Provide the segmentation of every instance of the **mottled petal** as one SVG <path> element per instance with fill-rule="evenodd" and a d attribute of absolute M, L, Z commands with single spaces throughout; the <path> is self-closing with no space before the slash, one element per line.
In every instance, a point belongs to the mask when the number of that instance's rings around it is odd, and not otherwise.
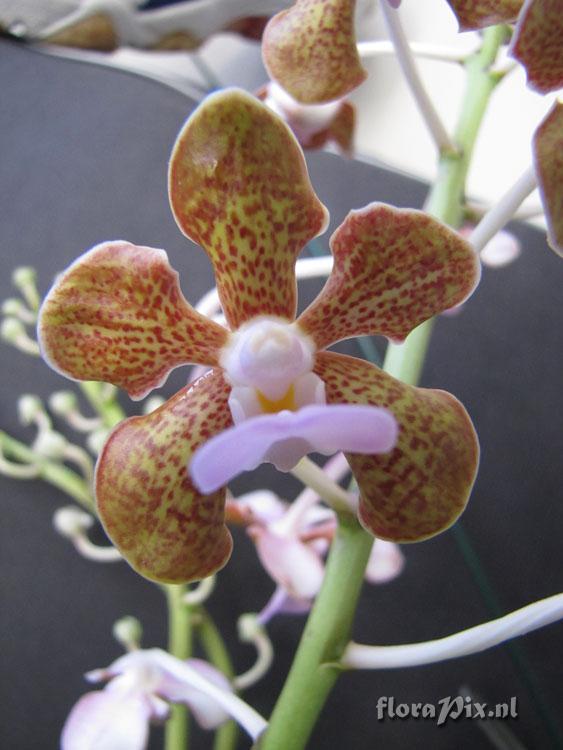
<path fill-rule="evenodd" d="M 179 135 L 172 154 L 169 173 L 170 202 L 178 225 L 187 236 L 204 247 L 213 263 L 219 295 L 228 322 L 233 329 L 258 314 L 269 314 L 293 320 L 296 307 L 295 261 L 297 256 L 308 241 L 326 229 L 328 213 L 313 191 L 301 149 L 287 125 L 256 98 L 240 90 L 231 89 L 209 96 L 188 120 Z"/>
<path fill-rule="evenodd" d="M 108 690 L 87 693 L 75 704 L 66 721 L 61 735 L 61 750 L 143 750 L 147 746 L 149 723 L 151 713 L 150 702 L 141 694 L 133 692 L 106 691 Z"/>
<path fill-rule="evenodd" d="M 399 542 L 413 542 L 428 538 L 448 528 L 462 512 L 467 502 L 477 472 L 479 448 L 474 428 L 463 406 L 451 395 L 443 391 L 419 388 L 404 384 L 364 360 L 322 351 L 317 357 L 315 371 L 326 383 L 327 400 L 332 403 L 366 403 L 386 407 L 394 414 L 399 425 L 399 438 L 393 451 L 385 455 L 346 455 L 360 490 L 360 521 L 376 537 Z"/>
<path fill-rule="evenodd" d="M 109 52 L 116 50 L 119 45 L 119 36 L 112 19 L 111 15 L 101 12 L 78 20 L 57 32 L 42 39 L 45 43 L 82 49 Z"/>
<path fill-rule="evenodd" d="M 197 491 L 188 476 L 187 466 L 195 449 L 210 437 L 232 424 L 227 402 L 229 388 L 219 371 L 213 370 L 178 393 L 157 410 L 145 416 L 128 419 L 116 427 L 109 437 L 98 462 L 96 478 L 96 491 L 99 513 L 108 535 L 131 565 L 142 575 L 159 581 L 178 582 L 202 579 L 217 571 L 228 561 L 233 543 L 224 523 L 224 507 L 225 491 L 220 489 L 205 497 Z"/>
<path fill-rule="evenodd" d="M 363 335 L 381 334 L 395 341 L 402 341 L 413 328 L 434 315 L 462 302 L 472 293 L 480 277 L 479 260 L 470 245 L 456 232 L 425 213 L 412 209 L 399 209 L 380 203 L 373 203 L 362 209 L 350 212 L 331 238 L 331 249 L 334 256 L 334 267 L 321 293 L 297 320 L 300 327 L 313 338 L 320 349 L 342 339 Z"/>
<path fill-rule="evenodd" d="M 256 527 L 251 533 L 254 539 L 258 555 L 264 568 L 276 583 L 281 586 L 291 597 L 299 599 L 309 599 L 315 597 L 321 586 L 324 574 L 324 565 L 319 555 L 308 545 L 301 542 L 294 536 L 282 536 L 266 529 Z"/>
<path fill-rule="evenodd" d="M 458 20 L 461 31 L 474 30 L 501 23 L 510 23 L 516 20 L 524 0 L 447 0 Z"/>
<path fill-rule="evenodd" d="M 271 78 L 276 81 L 296 100 L 305 104 L 323 103 L 343 97 L 363 82 L 367 75 L 361 64 L 357 49 L 354 27 L 355 0 L 297 0 L 293 6 L 273 17 L 264 31 L 262 45 L 263 61 Z"/>
<path fill-rule="evenodd" d="M 533 149 L 537 181 L 546 217 L 548 229 L 548 241 L 550 245 L 559 255 L 563 256 L 563 102 L 555 102 L 549 113 L 535 132 L 533 140 Z"/>
<path fill-rule="evenodd" d="M 400 548 L 397 544 L 381 539 L 377 539 L 374 543 L 366 569 L 365 576 L 366 581 L 372 584 L 377 584 L 386 583 L 392 580 L 398 576 L 404 568 L 405 560 Z"/>
<path fill-rule="evenodd" d="M 397 435 L 396 422 L 387 410 L 370 407 L 340 405 L 331 407 L 324 405 L 307 406 L 295 412 L 286 411 L 250 418 L 215 436 L 199 448 L 194 455 L 190 468 L 194 483 L 202 492 L 211 492 L 220 487 L 245 470 L 250 470 L 265 462 L 271 462 L 281 471 L 289 471 L 306 453 L 315 452 L 328 455 L 344 450 L 359 453 L 376 453 L 389 451 L 394 446 Z"/>
<path fill-rule="evenodd" d="M 509 52 L 526 68 L 528 85 L 533 89 L 541 93 L 557 90 L 563 86 L 563 9 L 560 0 L 526 0 L 519 16 Z"/>
<path fill-rule="evenodd" d="M 118 241 L 101 244 L 89 250 L 56 279 L 40 310 L 38 335 L 44 359 L 58 372 L 74 379 L 104 381 L 125 388 L 132 398 L 138 399 L 162 384 L 172 369 L 180 365 L 190 363 L 217 364 L 217 350 L 227 341 L 227 331 L 198 313 L 186 302 L 179 288 L 177 273 L 171 268 L 164 251 Z"/>

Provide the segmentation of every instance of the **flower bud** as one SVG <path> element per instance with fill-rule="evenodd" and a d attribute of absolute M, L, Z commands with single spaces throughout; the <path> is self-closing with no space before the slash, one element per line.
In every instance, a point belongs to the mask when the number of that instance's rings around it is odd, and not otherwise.
<path fill-rule="evenodd" d="M 86 443 L 88 448 L 93 454 L 98 455 L 101 451 L 106 441 L 110 431 L 106 428 L 100 428 L 93 431 L 88 435 L 86 439 Z"/>
<path fill-rule="evenodd" d="M 94 521 L 92 516 L 79 508 L 75 506 L 70 505 L 59 508 L 53 515 L 53 525 L 56 531 L 63 536 L 72 539 L 82 534 L 93 525 Z"/>
<path fill-rule="evenodd" d="M 247 613 L 240 616 L 238 620 L 237 627 L 239 639 L 243 642 L 248 643 L 254 642 L 259 635 L 263 634 L 264 630 L 255 613 Z"/>
<path fill-rule="evenodd" d="M 20 289 L 32 284 L 36 285 L 36 270 L 32 267 L 18 267 L 13 271 L 12 278 L 13 285 Z"/>
<path fill-rule="evenodd" d="M 27 394 L 19 397 L 17 404 L 20 422 L 25 425 L 29 425 L 33 423 L 40 414 L 44 414 L 44 407 L 39 397 L 31 394 Z"/>
<path fill-rule="evenodd" d="M 45 458 L 56 460 L 60 460 L 64 458 L 66 449 L 68 442 L 65 437 L 61 434 L 52 430 L 41 430 L 33 444 L 33 450 Z"/>
<path fill-rule="evenodd" d="M 25 327 L 20 320 L 14 317 L 7 317 L 2 322 L 0 326 L 0 335 L 2 339 L 12 344 L 16 344 L 19 338 L 26 335 Z"/>
<path fill-rule="evenodd" d="M 49 401 L 49 407 L 53 413 L 59 416 L 65 416 L 77 409 L 77 396 L 71 391 L 57 391 L 50 396 Z"/>
<path fill-rule="evenodd" d="M 19 317 L 23 310 L 24 314 L 27 310 L 27 309 L 21 300 L 16 298 L 7 298 L 2 304 L 2 313 L 7 316 Z"/>
<path fill-rule="evenodd" d="M 116 621 L 113 626 L 112 631 L 114 638 L 128 651 L 139 649 L 143 633 L 142 625 L 138 619 L 132 616 L 126 616 Z"/>

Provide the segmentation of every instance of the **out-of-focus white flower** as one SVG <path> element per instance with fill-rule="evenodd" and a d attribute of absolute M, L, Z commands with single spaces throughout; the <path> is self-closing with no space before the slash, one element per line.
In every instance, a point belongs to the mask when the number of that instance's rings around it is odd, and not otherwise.
<path fill-rule="evenodd" d="M 143 750 L 147 745 L 150 723 L 154 721 L 160 722 L 168 719 L 169 703 L 181 703 L 187 705 L 198 723 L 205 729 L 214 729 L 233 716 L 254 739 L 265 727 L 265 721 L 233 693 L 230 683 L 223 674 L 206 662 L 198 659 L 190 659 L 184 662 L 159 649 L 133 651 L 117 659 L 107 668 L 92 671 L 85 676 L 91 682 L 109 681 L 103 690 L 87 693 L 75 704 L 68 717 L 62 732 L 61 750 Z"/>
<path fill-rule="evenodd" d="M 227 501 L 227 519 L 246 525 L 248 533 L 255 543 L 257 553 L 263 567 L 277 585 L 276 591 L 258 617 L 263 625 L 277 613 L 304 613 L 308 611 L 322 584 L 324 573 L 324 559 L 336 529 L 336 519 L 333 511 L 319 504 L 319 498 L 311 490 L 307 490 L 292 504 L 285 503 L 270 491 L 255 491 Z M 366 580 L 372 584 L 390 581 L 400 573 L 404 565 L 404 559 L 398 544 L 376 539 L 366 570 Z M 341 455 L 332 460 L 334 464 L 341 462 Z"/>

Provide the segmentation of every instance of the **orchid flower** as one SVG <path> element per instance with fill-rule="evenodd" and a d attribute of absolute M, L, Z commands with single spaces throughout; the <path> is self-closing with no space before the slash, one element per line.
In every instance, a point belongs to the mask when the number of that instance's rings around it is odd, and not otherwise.
<path fill-rule="evenodd" d="M 559 0 L 447 0 L 458 20 L 461 31 L 474 30 L 501 23 L 516 23 L 509 51 L 526 69 L 529 86 L 540 93 L 555 91 L 563 86 L 563 17 Z"/>
<path fill-rule="evenodd" d="M 296 305 L 295 259 L 306 243 L 326 227 L 328 215 L 310 184 L 302 151 L 286 124 L 250 94 L 234 89 L 213 94 L 193 113 L 180 132 L 170 161 L 169 188 L 172 210 L 183 233 L 204 247 L 214 266 L 218 291 L 229 330 L 196 312 L 183 297 L 164 251 L 119 241 L 104 243 L 87 252 L 57 279 L 40 310 L 38 333 L 43 355 L 53 368 L 70 378 L 106 381 L 125 388 L 134 399 L 161 385 L 173 368 L 186 363 L 205 364 L 213 368 L 150 414 L 125 420 L 111 432 L 97 464 L 96 492 L 99 515 L 113 543 L 136 570 L 147 577 L 172 582 L 202 579 L 224 566 L 230 555 L 233 541 L 224 523 L 225 485 L 237 474 L 267 460 L 288 471 L 305 453 L 345 451 L 360 491 L 359 519 L 374 535 L 393 541 L 420 541 L 449 527 L 464 509 L 476 474 L 479 447 L 471 421 L 460 403 L 447 392 L 407 386 L 366 361 L 322 350 L 340 339 L 376 333 L 400 342 L 420 322 L 466 299 L 479 277 L 478 259 L 460 235 L 426 214 L 376 203 L 350 213 L 331 238 L 334 268 L 318 298 L 294 321 Z"/>
<path fill-rule="evenodd" d="M 276 83 L 271 81 L 256 92 L 257 97 L 287 122 L 303 149 L 318 149 L 333 144 L 343 153 L 348 155 L 352 152 L 356 114 L 354 105 L 350 102 L 343 100 L 338 100 L 323 104 L 302 105 L 295 100 Z"/>
<path fill-rule="evenodd" d="M 262 42 L 263 61 L 270 78 L 276 82 L 296 100 L 303 104 L 321 104 L 340 99 L 362 83 L 368 75 L 361 64 L 356 44 L 354 24 L 355 0 L 297 0 L 292 7 L 277 14 L 269 22 L 264 31 Z"/>
<path fill-rule="evenodd" d="M 319 591 L 324 575 L 324 557 L 336 530 L 336 518 L 333 510 L 319 505 L 320 498 L 311 489 L 305 489 L 292 505 L 283 501 L 273 493 L 265 490 L 254 491 L 227 502 L 227 517 L 247 525 L 247 532 L 255 544 L 257 553 L 263 567 L 277 585 L 274 595 L 260 616 L 262 624 L 279 612 L 307 612 Z M 405 561 L 397 544 L 376 539 L 366 570 L 366 580 L 371 583 L 383 583 L 391 580 L 401 572 Z M 331 463 L 340 462 L 341 454 L 330 461 L 327 471 L 330 475 Z"/>
<path fill-rule="evenodd" d="M 38 38 L 51 44 L 104 51 L 111 51 L 123 46 L 160 50 L 193 50 L 214 34 L 221 32 L 233 32 L 251 40 L 260 40 L 265 26 L 271 16 L 283 8 L 285 3 L 281 0 L 204 0 L 176 3 L 170 7 L 143 10 L 144 0 L 77 0 L 65 4 L 64 13 L 53 7 L 54 21 L 39 30 L 32 30 L 31 37 Z M 18 22 L 26 24 L 25 15 L 18 11 Z M 10 26 L 9 15 L 4 21 Z"/>
<path fill-rule="evenodd" d="M 135 650 L 119 658 L 106 668 L 89 672 L 85 678 L 91 682 L 108 681 L 104 689 L 87 693 L 73 707 L 64 725 L 61 740 L 61 750 L 143 750 L 147 746 L 150 723 L 166 721 L 169 714 L 169 704 L 179 703 L 188 706 L 197 723 L 204 729 L 215 729 L 233 716 L 254 738 L 264 728 L 265 722 L 246 704 L 233 694 L 231 685 L 224 675 L 208 663 L 199 659 L 189 659 L 184 662 L 159 649 Z"/>

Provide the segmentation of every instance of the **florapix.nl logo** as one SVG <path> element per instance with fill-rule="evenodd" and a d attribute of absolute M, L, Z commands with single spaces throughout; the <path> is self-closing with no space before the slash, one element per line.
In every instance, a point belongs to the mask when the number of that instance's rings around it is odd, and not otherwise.
<path fill-rule="evenodd" d="M 456 696 L 446 696 L 433 703 L 407 703 L 397 702 L 394 697 L 386 696 L 379 696 L 375 707 L 377 721 L 383 721 L 387 719 L 396 720 L 403 720 L 410 719 L 435 721 L 438 726 L 444 725 L 448 720 L 467 719 L 481 720 L 492 719 L 514 719 L 518 717 L 517 697 L 513 696 L 506 702 L 491 704 L 477 700 L 470 695 L 460 695 Z"/>

